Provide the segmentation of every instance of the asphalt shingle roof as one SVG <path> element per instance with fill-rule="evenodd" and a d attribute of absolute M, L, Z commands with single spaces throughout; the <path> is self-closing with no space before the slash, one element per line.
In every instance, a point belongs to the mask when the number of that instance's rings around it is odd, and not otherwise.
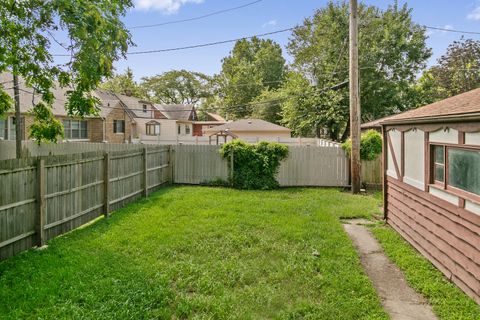
<path fill-rule="evenodd" d="M 213 127 L 206 130 L 208 132 L 214 132 L 223 131 L 227 129 L 231 131 L 282 131 L 291 132 L 290 128 L 283 127 L 263 120 L 257 119 L 243 119 L 227 123 L 222 125 Z"/>
<path fill-rule="evenodd" d="M 478 88 L 428 105 L 401 113 L 387 118 L 380 122 L 381 124 L 398 123 L 407 123 L 413 121 L 430 120 L 437 119 L 440 121 L 443 119 L 454 118 L 458 118 L 459 116 L 463 116 L 480 114 L 480 88 Z"/>

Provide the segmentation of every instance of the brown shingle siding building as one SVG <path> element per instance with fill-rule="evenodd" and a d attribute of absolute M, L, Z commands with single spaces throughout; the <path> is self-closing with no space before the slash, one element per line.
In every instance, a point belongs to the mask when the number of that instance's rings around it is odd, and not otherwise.
<path fill-rule="evenodd" d="M 387 222 L 436 266 L 441 271 L 464 291 L 480 303 L 480 88 L 426 106 L 387 118 L 380 122 L 384 137 L 384 209 Z"/>

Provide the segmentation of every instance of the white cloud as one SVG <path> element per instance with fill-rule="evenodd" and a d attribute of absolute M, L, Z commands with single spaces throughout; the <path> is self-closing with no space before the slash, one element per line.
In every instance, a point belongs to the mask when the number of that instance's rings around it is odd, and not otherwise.
<path fill-rule="evenodd" d="M 477 6 L 474 10 L 467 15 L 467 19 L 472 20 L 479 21 L 480 19 L 480 6 Z"/>
<path fill-rule="evenodd" d="M 172 14 L 177 12 L 182 6 L 189 3 L 199 4 L 204 2 L 204 0 L 135 0 L 135 8 L 142 10 L 157 10 L 162 11 L 168 14 Z"/>
<path fill-rule="evenodd" d="M 263 28 L 274 26 L 278 25 L 277 24 L 277 20 L 271 20 L 267 22 L 262 25 Z"/>

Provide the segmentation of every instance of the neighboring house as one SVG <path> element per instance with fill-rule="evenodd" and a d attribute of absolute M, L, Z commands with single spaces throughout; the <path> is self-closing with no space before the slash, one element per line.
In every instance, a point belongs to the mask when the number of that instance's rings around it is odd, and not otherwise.
<path fill-rule="evenodd" d="M 108 122 L 108 130 L 117 134 L 124 134 L 128 139 L 128 141 L 134 141 L 138 139 L 143 135 L 160 135 L 164 134 L 165 130 L 169 125 L 173 125 L 162 112 L 155 108 L 153 104 L 140 98 L 104 91 L 96 91 L 102 94 L 102 99 L 103 104 L 110 99 L 114 100 L 122 107 L 116 110 L 119 117 L 123 117 L 124 121 L 123 124 L 118 121 Z"/>
<path fill-rule="evenodd" d="M 101 102 L 100 110 L 98 115 L 81 118 L 77 117 L 70 117 L 65 109 L 65 103 L 67 99 L 66 89 L 54 88 L 52 91 L 55 97 L 52 109 L 54 116 L 64 124 L 64 141 L 102 142 L 115 143 L 131 143 L 142 134 L 161 134 L 161 121 L 168 121 L 168 119 L 150 103 L 141 99 L 101 90 L 97 90 L 93 93 Z M 22 140 L 28 139 L 29 128 L 33 122 L 33 117 L 30 113 L 33 107 L 32 100 L 36 105 L 40 100 L 40 95 L 34 95 L 32 88 L 26 86 L 24 80 L 20 78 L 19 83 L 22 132 Z M 14 109 L 6 115 L 6 119 L 0 119 L 0 140 L 15 140 L 15 125 Z M 0 80 L 7 92 L 13 97 L 13 76 L 8 73 L 0 73 Z M 175 127 L 175 121 L 170 121 L 170 126 Z"/>
<path fill-rule="evenodd" d="M 155 108 L 161 112 L 168 120 L 174 120 L 169 122 L 169 125 L 161 135 L 168 137 L 189 137 L 193 136 L 193 123 L 198 119 L 197 116 L 196 111 L 193 105 L 169 105 L 155 104 Z"/>
<path fill-rule="evenodd" d="M 386 221 L 434 264 L 441 271 L 480 304 L 480 88 L 423 107 L 392 116 L 380 122 L 384 137 L 384 208 Z"/>
<path fill-rule="evenodd" d="M 259 140 L 263 139 L 282 138 L 291 138 L 291 129 L 284 127 L 259 119 L 242 119 L 213 127 L 205 130 L 205 135 L 209 136 L 220 135 L 224 136 L 226 134 L 232 137 L 249 140 L 254 139 Z"/>
<path fill-rule="evenodd" d="M 64 107 L 67 98 L 65 89 L 55 88 L 52 91 L 55 97 L 52 107 L 52 111 L 55 117 L 61 121 L 65 128 L 65 140 L 86 141 L 91 141 L 100 142 L 104 140 L 103 123 L 104 119 L 108 116 L 109 109 L 101 109 L 99 116 L 89 116 L 82 119 L 77 117 L 70 117 Z M 26 85 L 24 79 L 19 78 L 19 92 L 21 116 L 20 122 L 22 127 L 22 140 L 28 139 L 29 128 L 32 124 L 34 119 L 30 112 L 33 108 L 33 104 L 40 102 L 40 94 L 34 94 L 34 90 Z M 15 131 L 16 122 L 13 108 L 4 119 L 0 119 L 0 140 L 15 140 L 16 136 Z M 13 98 L 14 94 L 13 89 L 13 76 L 9 73 L 0 73 L 0 81 L 8 94 Z"/>
<path fill-rule="evenodd" d="M 201 136 L 205 135 L 206 130 L 227 123 L 227 121 L 221 116 L 217 114 L 206 112 L 207 119 L 203 121 L 194 121 L 193 124 L 193 136 Z"/>

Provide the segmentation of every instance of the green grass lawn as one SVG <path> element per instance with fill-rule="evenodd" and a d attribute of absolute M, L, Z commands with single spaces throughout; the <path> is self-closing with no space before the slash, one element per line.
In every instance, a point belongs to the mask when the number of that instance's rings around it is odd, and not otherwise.
<path fill-rule="evenodd" d="M 192 318 L 201 319 L 388 319 L 369 280 L 364 274 L 353 246 L 342 228 L 339 218 L 368 216 L 378 210 L 376 199 L 365 196 L 353 196 L 334 189 L 285 189 L 277 191 L 240 191 L 228 189 L 200 187 L 172 187 L 160 191 L 148 198 L 119 210 L 108 219 L 102 219 L 91 225 L 50 241 L 48 249 L 30 251 L 0 263 L 0 318 L 31 318 L 52 319 L 65 318 L 110 319 Z"/>
<path fill-rule="evenodd" d="M 464 319 L 480 319 L 480 306 L 470 298 L 451 282 L 425 258 L 422 256 L 396 232 L 392 228 L 381 225 L 377 225 L 372 231 L 381 244 L 385 252 L 390 259 L 397 264 L 404 273 L 407 280 L 414 289 L 425 296 L 431 304 L 436 315 L 441 319 L 453 319 L 457 320 Z"/>

